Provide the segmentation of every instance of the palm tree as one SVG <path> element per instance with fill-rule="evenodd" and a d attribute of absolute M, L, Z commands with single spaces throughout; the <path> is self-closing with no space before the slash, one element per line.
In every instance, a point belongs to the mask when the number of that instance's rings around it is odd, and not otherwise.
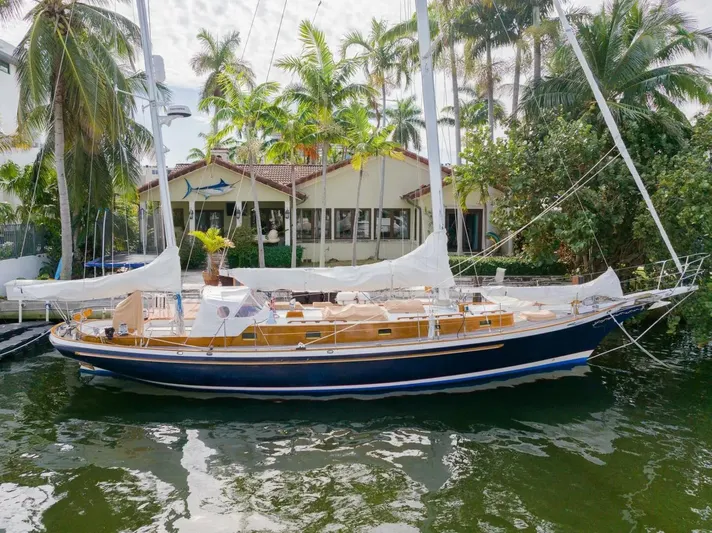
<path fill-rule="evenodd" d="M 417 151 L 422 148 L 420 128 L 425 128 L 425 123 L 422 117 L 422 110 L 416 105 L 416 96 L 410 96 L 405 98 L 396 100 L 396 107 L 386 108 L 386 114 L 389 124 L 393 126 L 393 131 L 392 136 L 393 140 L 406 149 L 412 148 Z"/>
<path fill-rule="evenodd" d="M 65 164 L 65 154 L 80 142 L 89 150 L 101 143 L 105 135 L 113 144 L 126 129 L 126 103 L 134 100 L 116 90 L 131 92 L 132 84 L 123 73 L 119 65 L 133 63 L 140 40 L 139 30 L 130 20 L 103 7 L 103 0 L 39 0 L 23 18 L 31 25 L 16 51 L 19 92 L 18 117 L 19 129 L 34 138 L 47 133 L 54 137 L 54 154 L 62 231 L 62 280 L 71 278 L 73 248 L 70 201 Z M 6 14 L 13 1 L 0 6 L 0 15 Z"/>
<path fill-rule="evenodd" d="M 493 48 L 509 44 L 514 31 L 514 12 L 497 5 L 489 0 L 474 0 L 460 15 L 455 23 L 459 31 L 465 39 L 465 62 L 471 64 L 475 61 L 479 61 L 484 54 L 485 62 L 486 94 L 490 138 L 494 139 L 495 121 L 495 99 L 494 95 L 495 79 L 494 65 L 492 56 Z"/>
<path fill-rule="evenodd" d="M 202 111 L 211 108 L 217 109 L 213 121 L 226 124 L 214 135 L 209 137 L 209 146 L 215 146 L 231 138 L 239 141 L 236 156 L 246 160 L 249 166 L 258 241 L 258 257 L 260 269 L 265 267 L 263 235 L 254 167 L 260 159 L 266 144 L 266 136 L 274 127 L 282 111 L 272 100 L 279 89 L 279 84 L 275 82 L 262 83 L 249 90 L 249 85 L 243 74 L 236 73 L 229 68 L 217 77 L 222 96 L 210 96 L 202 100 L 198 106 Z"/>
<path fill-rule="evenodd" d="M 349 107 L 342 114 L 341 119 L 345 121 L 347 134 L 346 141 L 348 149 L 352 156 L 351 162 L 353 168 L 359 172 L 354 213 L 351 223 L 352 239 L 352 265 L 356 267 L 357 259 L 357 249 L 358 229 L 360 218 L 360 195 L 364 168 L 370 157 L 390 157 L 401 160 L 405 159 L 403 153 L 397 149 L 398 143 L 388 140 L 394 129 L 392 125 L 380 128 L 370 123 L 367 108 L 357 104 Z M 380 218 L 377 226 L 377 233 L 380 233 Z"/>
<path fill-rule="evenodd" d="M 277 66 L 298 76 L 301 81 L 286 87 L 283 97 L 287 101 L 294 102 L 308 110 L 315 128 L 316 139 L 321 146 L 322 172 L 322 194 L 320 256 L 320 266 L 325 267 L 326 223 L 326 182 L 329 148 L 332 143 L 338 143 L 343 137 L 343 130 L 334 118 L 338 109 L 351 100 L 373 95 L 373 89 L 368 85 L 351 81 L 361 63 L 356 59 L 343 58 L 337 61 L 327 44 L 324 33 L 308 21 L 302 21 L 299 29 L 303 52 L 299 57 L 289 56 L 278 61 Z"/>
<path fill-rule="evenodd" d="M 227 68 L 236 73 L 242 74 L 246 83 L 250 87 L 254 85 L 254 74 L 249 63 L 237 56 L 236 51 L 241 42 L 239 31 L 234 31 L 221 38 L 214 37 L 208 30 L 203 28 L 196 35 L 203 48 L 191 58 L 190 63 L 193 70 L 197 75 L 207 74 L 208 76 L 201 90 L 201 100 L 213 96 L 222 96 L 218 77 Z M 217 132 L 218 123 L 213 122 L 213 133 Z"/>
<path fill-rule="evenodd" d="M 390 29 L 385 21 L 372 18 L 370 33 L 366 36 L 357 30 L 346 34 L 342 44 L 342 55 L 346 56 L 349 49 L 358 48 L 358 57 L 363 63 L 364 73 L 372 87 L 380 91 L 381 95 L 381 107 L 376 109 L 377 115 L 377 126 L 386 125 L 386 99 L 388 91 L 394 87 L 399 87 L 402 81 L 409 83 L 409 71 L 403 59 L 406 49 L 414 40 L 410 35 Z M 382 156 L 381 163 L 379 206 L 377 220 L 377 227 L 379 227 L 382 214 L 385 183 L 385 166 L 386 158 Z M 379 258 L 381 237 L 379 232 L 377 236 L 375 256 Z"/>
<path fill-rule="evenodd" d="M 266 155 L 272 160 L 279 160 L 286 158 L 290 165 L 290 177 L 292 193 L 292 199 L 291 214 L 292 218 L 291 231 L 291 268 L 297 268 L 297 212 L 296 201 L 297 197 L 295 173 L 295 166 L 299 153 L 306 157 L 316 157 L 317 152 L 316 147 L 315 129 L 310 120 L 309 110 L 299 106 L 295 113 L 288 109 L 284 109 L 276 128 L 280 135 L 278 139 L 270 145 Z"/>
<path fill-rule="evenodd" d="M 488 124 L 489 101 L 480 88 L 465 85 L 460 87 L 460 93 L 469 96 L 467 100 L 460 98 L 460 126 L 466 130 L 470 130 Z M 447 106 L 441 109 L 440 116 L 441 116 L 437 123 L 453 127 L 456 126 L 454 106 Z M 501 101 L 495 99 L 494 104 L 494 113 L 495 123 L 503 123 L 506 117 L 506 111 L 504 105 Z"/>
<path fill-rule="evenodd" d="M 585 56 L 613 115 L 620 121 L 643 121 L 660 124 L 671 136 L 679 138 L 690 123 L 679 105 L 687 100 L 705 104 L 712 102 L 712 80 L 706 70 L 697 65 L 670 62 L 685 53 L 710 53 L 712 49 L 712 30 L 698 30 L 693 20 L 681 12 L 675 5 L 664 2 L 650 4 L 636 0 L 616 0 L 591 18 L 578 22 L 578 37 Z M 592 91 L 570 47 L 562 45 L 555 53 L 551 63 L 552 73 L 526 92 L 523 104 L 529 115 L 537 113 L 540 108 L 561 108 L 577 117 L 597 109 Z"/>

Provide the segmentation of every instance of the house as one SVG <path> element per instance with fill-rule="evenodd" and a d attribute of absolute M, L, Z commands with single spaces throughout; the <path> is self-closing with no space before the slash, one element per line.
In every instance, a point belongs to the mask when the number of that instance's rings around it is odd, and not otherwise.
<path fill-rule="evenodd" d="M 17 126 L 17 114 L 19 99 L 19 89 L 16 77 L 16 69 L 17 61 L 14 55 L 15 47 L 9 43 L 0 39 L 0 96 L 0 134 L 10 135 L 16 132 Z M 34 146 L 27 150 L 14 150 L 0 154 L 0 166 L 7 162 L 12 161 L 21 166 L 33 163 L 38 153 L 38 148 Z M 13 195 L 0 191 L 0 202 L 8 202 L 16 205 L 19 201 Z"/>
<path fill-rule="evenodd" d="M 217 153 L 209 163 L 203 160 L 192 164 L 178 165 L 168 176 L 172 212 L 178 241 L 189 231 L 214 226 L 222 229 L 228 236 L 235 227 L 246 225 L 254 228 L 255 223 L 249 166 L 229 162 L 226 157 Z M 272 231 L 273 242 L 290 245 L 290 225 L 296 224 L 298 245 L 304 247 L 303 260 L 318 263 L 320 248 L 320 225 L 323 189 L 321 165 L 295 165 L 297 212 L 292 214 L 290 165 L 259 165 L 253 165 L 263 233 L 267 237 Z M 382 237 L 380 259 L 395 259 L 418 247 L 432 230 L 428 160 L 410 151 L 403 151 L 404 159 L 386 158 L 383 212 L 380 229 Z M 352 231 L 359 172 L 353 169 L 350 161 L 343 161 L 327 167 L 326 204 L 326 260 L 349 261 L 352 255 Z M 363 260 L 375 257 L 376 239 L 376 220 L 379 203 L 381 159 L 373 157 L 364 167 L 359 206 L 357 257 Z M 486 246 L 486 233 L 495 230 L 487 221 L 491 205 L 483 204 L 478 193 L 472 192 L 467 199 L 465 251 L 477 252 Z M 456 205 L 450 179 L 452 172 L 447 166 L 442 168 L 450 251 L 456 251 L 455 231 Z M 139 197 L 143 213 L 154 202 L 159 202 L 158 180 L 153 180 L 139 188 Z"/>

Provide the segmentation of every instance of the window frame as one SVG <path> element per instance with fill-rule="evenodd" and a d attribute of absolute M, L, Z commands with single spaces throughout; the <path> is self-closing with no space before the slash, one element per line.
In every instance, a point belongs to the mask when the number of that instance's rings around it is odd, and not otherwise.
<path fill-rule="evenodd" d="M 297 208 L 297 212 L 296 219 L 291 221 L 292 223 L 297 224 L 300 217 L 303 218 L 302 214 L 305 210 L 311 212 L 309 220 L 313 229 L 311 231 L 312 235 L 308 237 L 304 235 L 297 225 L 297 240 L 306 243 L 320 241 L 320 229 L 317 223 L 321 216 L 321 208 Z M 326 240 L 332 240 L 333 208 L 326 208 Z"/>
<path fill-rule="evenodd" d="M 381 216 L 381 223 L 377 229 L 380 233 L 381 240 L 394 240 L 398 241 L 403 240 L 411 240 L 412 232 L 412 223 L 411 208 L 383 208 Z M 395 216 L 389 216 L 390 221 L 388 230 L 389 232 L 387 236 L 383 234 L 382 227 L 384 217 L 383 214 L 389 212 L 395 212 L 400 212 L 401 218 L 404 213 L 407 220 L 407 237 L 398 237 L 394 236 L 394 222 Z M 378 221 L 378 209 L 375 209 L 376 213 L 374 222 L 374 226 Z"/>
<path fill-rule="evenodd" d="M 10 63 L 4 60 L 0 59 L 0 72 L 2 72 L 7 74 L 11 74 L 11 68 Z"/>
<path fill-rule="evenodd" d="M 353 241 L 353 221 L 356 216 L 356 208 L 333 208 L 334 216 L 334 240 L 344 241 L 345 240 Z M 351 234 L 346 237 L 337 236 L 337 226 L 338 218 L 337 214 L 341 212 L 350 212 L 352 223 L 352 227 Z M 359 208 L 359 212 L 366 215 L 365 219 L 368 221 L 368 236 L 364 237 L 358 236 L 358 240 L 362 241 L 367 240 L 373 240 L 372 226 L 372 208 Z M 358 229 L 358 222 L 357 227 Z"/>

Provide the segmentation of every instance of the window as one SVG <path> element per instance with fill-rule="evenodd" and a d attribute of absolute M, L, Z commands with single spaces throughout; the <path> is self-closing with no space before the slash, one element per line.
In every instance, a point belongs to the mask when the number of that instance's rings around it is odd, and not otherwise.
<path fill-rule="evenodd" d="M 210 210 L 201 210 L 196 209 L 195 218 L 196 216 L 196 229 L 203 231 L 207 231 L 208 228 L 214 227 L 222 230 L 224 227 L 224 211 Z"/>
<path fill-rule="evenodd" d="M 308 241 L 316 241 L 320 240 L 321 220 L 321 209 L 297 209 L 297 217 L 296 222 L 297 228 L 297 236 L 299 240 Z M 331 239 L 331 209 L 326 209 L 326 239 Z"/>
<path fill-rule="evenodd" d="M 184 215 L 184 210 L 181 208 L 173 208 L 172 211 L 173 219 L 174 223 L 174 227 L 183 229 L 185 228 Z"/>
<path fill-rule="evenodd" d="M 276 230 L 279 234 L 283 234 L 285 229 L 284 216 L 284 208 L 266 208 L 260 207 L 260 220 L 263 234 L 266 236 L 271 230 Z M 257 227 L 255 210 L 251 209 L 251 227 L 255 228 Z"/>
<path fill-rule="evenodd" d="M 10 74 L 10 65 L 8 62 L 1 60 L 0 61 L 0 72 L 4 72 L 5 73 Z"/>
<path fill-rule="evenodd" d="M 381 218 L 380 230 L 382 239 L 410 239 L 410 209 L 384 209 Z"/>
<path fill-rule="evenodd" d="M 354 209 L 335 209 L 335 239 L 352 239 L 353 235 L 352 230 L 352 222 L 355 211 Z M 370 227 L 371 223 L 371 209 L 359 209 L 358 238 L 362 240 L 371 240 L 371 235 Z"/>

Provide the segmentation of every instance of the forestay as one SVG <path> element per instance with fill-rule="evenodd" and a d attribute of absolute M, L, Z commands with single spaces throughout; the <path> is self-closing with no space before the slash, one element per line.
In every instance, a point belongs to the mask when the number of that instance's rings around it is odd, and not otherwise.
<path fill-rule="evenodd" d="M 16 280 L 6 284 L 8 299 L 13 300 L 72 301 L 72 302 L 118 297 L 135 291 L 152 292 L 170 292 L 177 293 L 181 291 L 181 271 L 178 247 L 170 247 L 148 265 L 128 272 L 94 278 L 64 281 L 46 281 Z"/>
<path fill-rule="evenodd" d="M 447 238 L 445 232 L 437 232 L 430 235 L 423 244 L 411 252 L 397 259 L 368 265 L 321 268 L 278 269 L 272 268 L 262 269 L 244 268 L 228 269 L 228 275 L 255 290 L 269 291 L 280 290 L 330 292 L 354 290 L 363 291 L 373 291 L 391 289 L 402 289 L 418 286 L 436 286 L 442 288 L 454 287 L 455 283 L 450 269 L 447 251 Z"/>
<path fill-rule="evenodd" d="M 613 299 L 623 298 L 623 292 L 618 276 L 610 267 L 605 273 L 590 282 L 578 285 L 525 286 L 496 286 L 482 287 L 478 290 L 489 300 L 494 302 L 511 304 L 510 299 L 546 305 L 569 304 L 576 300 L 581 301 L 594 296 L 605 297 Z"/>

